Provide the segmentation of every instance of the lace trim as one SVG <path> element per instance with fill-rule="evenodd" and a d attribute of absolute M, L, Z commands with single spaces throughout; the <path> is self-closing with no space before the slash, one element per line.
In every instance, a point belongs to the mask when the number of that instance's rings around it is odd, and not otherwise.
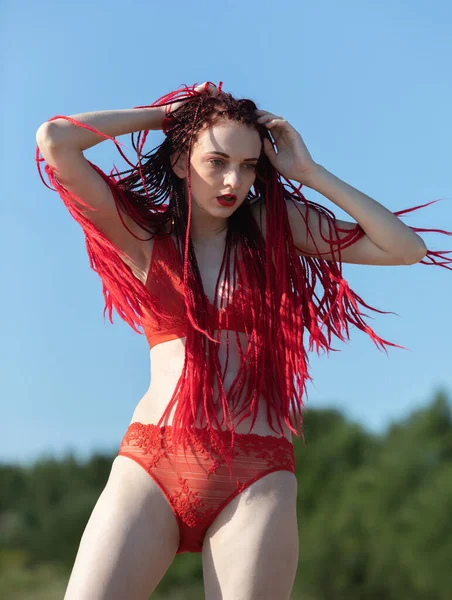
<path fill-rule="evenodd" d="M 216 430 L 222 440 L 220 445 L 207 429 L 193 428 L 188 435 L 190 449 L 198 455 L 213 461 L 212 465 L 209 469 L 209 473 L 215 473 L 219 467 L 225 463 L 223 456 L 231 450 L 232 458 L 245 455 L 265 461 L 269 467 L 284 465 L 295 471 L 295 462 L 293 456 L 293 445 L 287 438 L 270 435 L 261 435 L 252 433 L 242 434 L 234 433 L 234 448 L 231 447 L 231 431 Z M 144 453 L 149 454 L 148 462 L 152 462 L 152 466 L 156 466 L 160 460 L 166 453 L 175 454 L 181 449 L 173 445 L 171 426 L 164 426 L 160 427 L 154 424 L 144 424 L 136 422 L 130 424 L 122 443 L 132 446 L 138 446 Z"/>

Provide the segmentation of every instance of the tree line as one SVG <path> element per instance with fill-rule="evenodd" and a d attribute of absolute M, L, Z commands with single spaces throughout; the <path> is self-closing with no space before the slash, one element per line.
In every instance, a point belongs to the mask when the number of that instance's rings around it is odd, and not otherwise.
<path fill-rule="evenodd" d="M 392 424 L 383 435 L 372 434 L 334 409 L 309 409 L 304 416 L 305 446 L 299 438 L 294 438 L 298 486 L 298 520 L 300 544 L 299 566 L 292 598 L 298 600 L 452 600 L 452 411 L 448 395 L 439 390 L 427 406 L 413 412 L 403 420 Z M 70 454 L 62 458 L 44 458 L 27 467 L 0 463 L 0 595 L 11 600 L 36 597 L 21 594 L 21 584 L 37 588 L 32 574 L 40 573 L 41 585 L 50 585 L 53 577 L 67 582 L 82 534 L 94 506 L 108 478 L 114 456 L 96 454 L 82 464 Z M 176 557 L 152 598 L 203 598 L 201 554 L 185 554 Z"/>

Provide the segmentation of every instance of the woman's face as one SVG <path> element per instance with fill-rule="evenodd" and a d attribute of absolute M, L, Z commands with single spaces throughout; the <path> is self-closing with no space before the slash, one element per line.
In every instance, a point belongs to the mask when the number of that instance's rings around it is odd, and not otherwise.
<path fill-rule="evenodd" d="M 192 216 L 194 220 L 202 221 L 206 225 L 220 225 L 220 220 L 224 222 L 244 201 L 247 196 L 256 176 L 256 165 L 261 154 L 262 144 L 259 134 L 254 127 L 235 122 L 225 119 L 198 134 L 196 141 L 192 147 L 191 162 Z M 229 206 L 222 206 L 216 198 L 226 194 L 236 195 L 237 199 L 235 203 Z M 185 156 L 180 163 L 181 170 L 175 173 L 186 179 Z"/>

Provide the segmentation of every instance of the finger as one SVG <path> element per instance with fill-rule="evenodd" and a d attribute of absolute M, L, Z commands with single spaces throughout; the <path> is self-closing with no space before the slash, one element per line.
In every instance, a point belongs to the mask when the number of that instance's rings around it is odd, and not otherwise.
<path fill-rule="evenodd" d="M 261 114 L 258 116 L 258 120 L 263 119 L 270 117 L 275 117 L 276 115 L 267 111 L 263 111 L 263 114 Z"/>
<path fill-rule="evenodd" d="M 282 125 L 283 125 L 287 122 L 285 120 L 279 117 L 273 119 L 266 123 L 265 122 L 266 127 L 271 128 L 275 126 Z"/>
<path fill-rule="evenodd" d="M 261 115 L 261 116 L 265 115 L 269 115 L 274 114 L 269 111 L 261 109 L 255 109 L 255 113 Z"/>
<path fill-rule="evenodd" d="M 217 88 L 215 84 L 207 81 L 195 87 L 195 91 L 200 92 L 198 93 L 207 92 L 212 95 L 217 95 Z"/>
<path fill-rule="evenodd" d="M 205 91 L 213 95 L 216 95 L 217 93 L 217 86 L 212 82 L 205 82 L 204 87 L 204 91 Z"/>
<path fill-rule="evenodd" d="M 276 119 L 277 120 L 285 120 L 280 116 L 275 115 L 273 114 L 269 113 L 265 115 L 263 115 L 257 119 L 257 123 L 258 122 L 262 124 L 269 122 Z"/>

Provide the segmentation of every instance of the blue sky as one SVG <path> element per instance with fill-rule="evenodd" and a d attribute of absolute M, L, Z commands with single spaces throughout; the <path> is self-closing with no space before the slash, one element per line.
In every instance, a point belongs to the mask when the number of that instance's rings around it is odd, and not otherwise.
<path fill-rule="evenodd" d="M 225 91 L 255 100 L 259 107 L 282 115 L 297 128 L 316 162 L 394 211 L 444 197 L 442 201 L 410 216 L 407 224 L 452 230 L 451 118 L 452 88 L 450 76 L 452 6 L 448 1 L 388 0 L 377 2 L 318 0 L 309 2 L 231 1 L 219 3 L 175 0 L 169 3 L 131 0 L 127 2 L 8 2 L 0 6 L 1 94 L 1 154 L 3 194 L 0 206 L 2 265 L 0 380 L 0 461 L 29 462 L 45 455 L 61 456 L 70 450 L 83 459 L 95 451 L 116 452 L 135 407 L 149 384 L 149 352 L 144 336 L 137 335 L 117 317 L 113 326 L 104 321 L 100 279 L 89 267 L 82 233 L 57 195 L 43 186 L 35 166 L 35 133 L 40 124 L 55 115 L 146 105 L 183 83 L 223 80 Z M 373 432 L 383 432 L 391 421 L 401 419 L 430 401 L 437 388 L 452 391 L 450 299 L 452 295 L 452 271 L 420 265 L 405 267 L 344 266 L 344 273 L 353 289 L 373 306 L 399 314 L 375 317 L 371 324 L 382 337 L 410 348 L 381 353 L 365 335 L 355 329 L 350 344 L 335 344 L 342 350 L 327 357 L 310 356 L 314 385 L 310 386 L 308 409 L 334 406 Z M 124 166 L 112 142 L 104 142 L 88 151 L 85 156 L 105 170 Z M 425 235 L 429 248 L 452 249 L 452 237 Z M 304 188 L 305 197 L 324 204 L 345 220 L 348 216 L 316 192 Z M 148 144 L 158 143 L 162 134 L 154 133 Z M 130 136 L 119 138 L 130 147 Z"/>

